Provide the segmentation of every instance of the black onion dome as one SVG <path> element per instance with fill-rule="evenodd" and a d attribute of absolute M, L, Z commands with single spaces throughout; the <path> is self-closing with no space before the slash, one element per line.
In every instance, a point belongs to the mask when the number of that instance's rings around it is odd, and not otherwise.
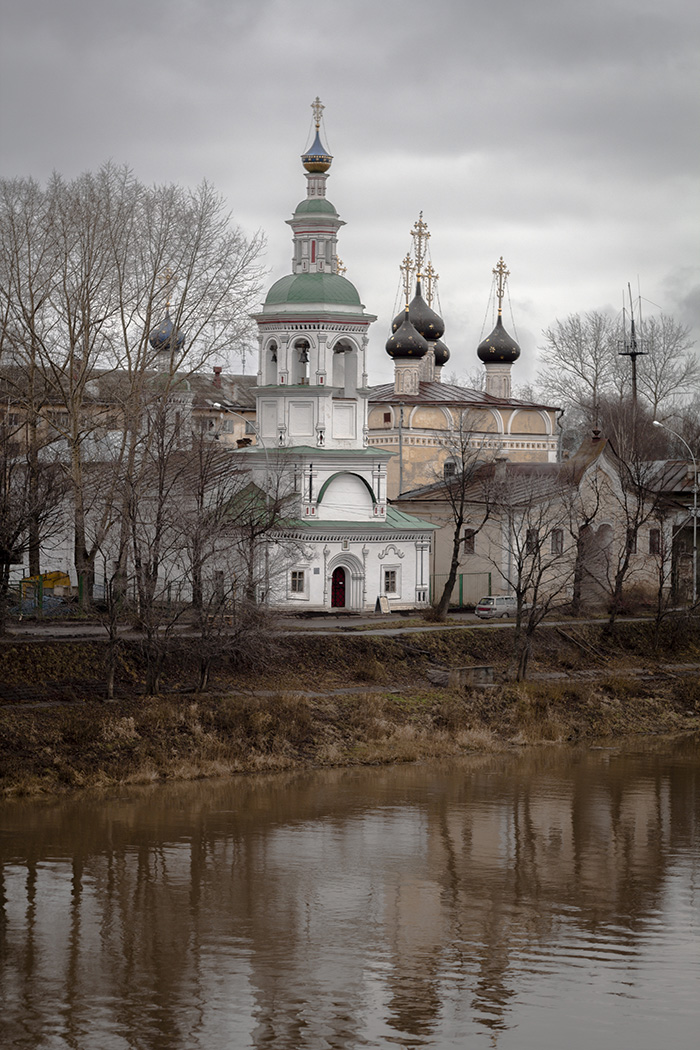
<path fill-rule="evenodd" d="M 302 157 L 302 164 L 306 171 L 312 173 L 322 173 L 327 171 L 330 167 L 333 159 L 323 145 L 320 139 L 320 134 L 317 127 L 315 139 L 309 150 Z"/>
<path fill-rule="evenodd" d="M 450 352 L 448 348 L 442 340 L 438 340 L 434 346 L 435 364 L 438 368 L 444 366 L 450 358 Z"/>
<path fill-rule="evenodd" d="M 430 345 L 416 329 L 410 321 L 408 307 L 405 308 L 403 321 L 395 333 L 390 336 L 386 344 L 386 351 L 391 358 L 409 358 L 418 359 L 423 358 L 428 351 Z"/>
<path fill-rule="evenodd" d="M 149 341 L 152 348 L 157 351 L 165 351 L 169 352 L 173 350 L 178 351 L 182 349 L 185 341 L 185 337 L 183 333 L 175 330 L 168 311 L 166 311 L 165 319 L 155 328 L 150 332 Z"/>
<path fill-rule="evenodd" d="M 391 330 L 392 334 L 395 334 L 404 322 L 405 318 L 405 307 L 396 316 L 392 322 L 391 326 Z"/>
<path fill-rule="evenodd" d="M 512 363 L 520 357 L 520 348 L 516 341 L 507 333 L 503 326 L 501 317 L 499 316 L 494 330 L 479 346 L 477 350 L 478 357 L 484 362 L 503 362 Z"/>
<path fill-rule="evenodd" d="M 408 308 L 411 322 L 416 329 L 423 337 L 431 342 L 435 342 L 444 334 L 445 326 L 442 319 L 427 303 L 422 296 L 420 278 L 416 284 L 416 293 Z"/>

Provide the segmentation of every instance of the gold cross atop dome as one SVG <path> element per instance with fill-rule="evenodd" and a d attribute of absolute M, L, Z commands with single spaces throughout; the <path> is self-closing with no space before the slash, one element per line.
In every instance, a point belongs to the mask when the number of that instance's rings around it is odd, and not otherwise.
<path fill-rule="evenodd" d="M 311 104 L 315 125 L 317 130 L 319 129 L 322 118 L 323 111 L 326 107 L 321 102 L 319 97 L 317 96 Z"/>
<path fill-rule="evenodd" d="M 421 211 L 419 215 L 419 219 L 415 222 L 410 234 L 414 239 L 414 250 L 417 275 L 419 279 L 422 274 L 422 266 L 425 255 L 425 243 L 430 237 L 427 225 L 423 220 L 423 212 Z"/>
<path fill-rule="evenodd" d="M 425 269 L 426 287 L 426 298 L 428 305 L 432 307 L 432 304 L 435 293 L 435 288 L 439 279 L 439 274 L 437 274 L 433 268 L 431 263 L 429 262 Z"/>
<path fill-rule="evenodd" d="M 160 274 L 161 286 L 161 290 L 165 292 L 166 298 L 166 311 L 169 311 L 175 274 L 170 266 L 166 266 L 165 270 Z"/>
<path fill-rule="evenodd" d="M 405 303 L 408 305 L 412 288 L 412 277 L 415 267 L 410 255 L 408 252 L 403 261 L 399 267 L 402 277 L 405 299 Z"/>
<path fill-rule="evenodd" d="M 497 265 L 492 271 L 498 280 L 497 294 L 498 302 L 498 314 L 501 315 L 502 311 L 502 302 L 505 292 L 505 287 L 506 281 L 511 272 L 507 269 L 502 256 L 501 256 Z"/>

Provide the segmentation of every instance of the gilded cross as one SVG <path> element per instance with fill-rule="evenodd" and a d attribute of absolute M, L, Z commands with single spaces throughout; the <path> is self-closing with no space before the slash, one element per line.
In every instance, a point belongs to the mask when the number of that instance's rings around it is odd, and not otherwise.
<path fill-rule="evenodd" d="M 333 256 L 334 267 L 335 273 L 341 275 L 345 273 L 347 269 L 337 255 Z"/>
<path fill-rule="evenodd" d="M 497 294 L 498 302 L 498 314 L 501 315 L 502 311 L 502 302 L 505 292 L 505 286 L 506 280 L 510 273 L 507 269 L 502 256 L 501 256 L 497 265 L 492 271 L 498 280 Z"/>
<path fill-rule="evenodd" d="M 412 288 L 412 276 L 415 270 L 415 266 L 409 252 L 407 254 L 399 267 L 402 276 L 402 280 L 404 291 L 405 301 L 408 305 Z"/>
<path fill-rule="evenodd" d="M 321 102 L 319 97 L 317 96 L 311 106 L 317 131 L 320 126 L 323 111 L 325 107 Z"/>
<path fill-rule="evenodd" d="M 423 212 L 421 211 L 419 215 L 419 219 L 415 222 L 411 232 L 414 242 L 417 276 L 421 276 L 422 267 L 425 251 L 425 243 L 430 237 L 427 225 L 423 220 Z"/>
<path fill-rule="evenodd" d="M 174 284 L 174 279 L 175 275 L 170 266 L 166 266 L 165 270 L 160 274 L 161 284 L 161 290 L 165 291 L 166 295 L 166 312 L 169 311 L 171 295 Z"/>
<path fill-rule="evenodd" d="M 424 275 L 426 279 L 426 298 L 429 306 L 432 306 L 436 286 L 440 276 L 434 270 L 430 261 L 426 267 Z"/>

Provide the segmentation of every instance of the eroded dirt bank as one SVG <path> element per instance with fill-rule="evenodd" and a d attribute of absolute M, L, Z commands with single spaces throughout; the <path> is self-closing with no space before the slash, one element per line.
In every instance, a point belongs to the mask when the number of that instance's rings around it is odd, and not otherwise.
<path fill-rule="evenodd" d="M 179 643 L 169 657 L 161 695 L 143 696 L 144 658 L 137 643 L 125 643 L 120 653 L 116 701 L 103 702 L 105 646 L 95 642 L 4 643 L 0 651 L 0 787 L 5 795 L 47 794 L 113 785 L 331 765 L 384 763 L 540 744 L 574 742 L 631 735 L 700 731 L 700 644 L 696 623 L 683 619 L 668 625 L 656 640 L 648 624 L 621 624 L 612 642 L 604 642 L 596 626 L 543 627 L 539 633 L 528 683 L 509 682 L 510 632 L 469 628 L 393 638 L 351 634 L 280 639 L 266 665 L 240 670 L 221 661 L 208 694 L 193 693 L 196 676 L 196 643 Z M 493 666 L 495 685 L 487 690 L 434 686 L 435 669 L 475 665 Z"/>

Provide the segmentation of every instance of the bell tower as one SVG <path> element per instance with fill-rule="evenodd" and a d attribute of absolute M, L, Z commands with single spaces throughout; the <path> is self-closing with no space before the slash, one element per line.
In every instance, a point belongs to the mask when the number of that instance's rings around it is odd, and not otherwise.
<path fill-rule="evenodd" d="M 271 286 L 261 311 L 255 315 L 259 334 L 259 364 L 257 397 L 257 412 L 262 438 L 268 445 L 347 449 L 360 448 L 365 444 L 368 393 L 366 359 L 369 326 L 377 317 L 367 314 L 354 285 L 343 276 L 345 270 L 337 256 L 337 234 L 344 223 L 326 196 L 326 184 L 333 158 L 320 139 L 323 105 L 318 97 L 311 105 L 316 133 L 311 146 L 301 157 L 307 184 L 307 197 L 298 204 L 289 223 L 293 234 L 292 272 Z"/>

